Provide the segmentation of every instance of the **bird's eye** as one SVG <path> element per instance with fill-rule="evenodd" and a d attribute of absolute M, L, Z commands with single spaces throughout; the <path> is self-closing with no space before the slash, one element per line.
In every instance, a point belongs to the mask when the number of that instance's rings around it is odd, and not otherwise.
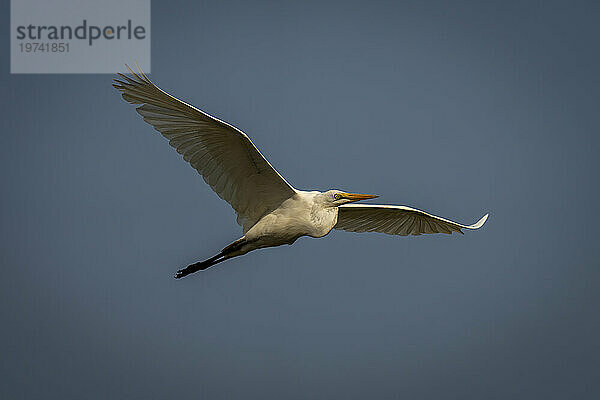
<path fill-rule="evenodd" d="M 335 194 L 334 197 L 335 200 L 337 200 L 341 199 L 342 196 L 339 194 Z"/>

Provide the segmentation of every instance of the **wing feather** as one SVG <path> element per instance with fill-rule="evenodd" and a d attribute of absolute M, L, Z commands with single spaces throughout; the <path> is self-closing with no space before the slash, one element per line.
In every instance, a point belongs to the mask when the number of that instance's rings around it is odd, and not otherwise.
<path fill-rule="evenodd" d="M 143 118 L 166 138 L 171 146 L 194 168 L 220 197 L 229 203 L 238 215 L 237 222 L 242 225 L 245 232 L 263 216 L 277 207 L 285 200 L 297 192 L 271 165 L 242 131 L 168 94 L 153 84 L 141 70 L 137 73 L 128 67 L 131 76 L 119 74 L 119 78 L 114 80 L 113 86 L 121 92 L 124 99 L 130 103 L 139 105 L 136 110 Z"/>
<path fill-rule="evenodd" d="M 486 221 L 489 214 L 484 215 L 479 221 L 472 225 L 463 225 L 419 210 L 404 206 L 360 204 L 346 204 L 338 207 L 338 218 L 335 229 L 356 232 L 380 232 L 388 234 L 405 236 L 435 233 L 443 233 L 450 234 L 454 232 L 462 233 L 462 229 L 479 229 Z"/>

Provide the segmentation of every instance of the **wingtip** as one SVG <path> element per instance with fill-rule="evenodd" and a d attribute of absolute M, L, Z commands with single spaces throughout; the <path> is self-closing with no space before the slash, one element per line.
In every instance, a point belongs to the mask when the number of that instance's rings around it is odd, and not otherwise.
<path fill-rule="evenodd" d="M 486 213 L 481 219 L 474 224 L 468 227 L 470 229 L 477 229 L 483 226 L 487 220 L 489 216 L 489 213 Z"/>

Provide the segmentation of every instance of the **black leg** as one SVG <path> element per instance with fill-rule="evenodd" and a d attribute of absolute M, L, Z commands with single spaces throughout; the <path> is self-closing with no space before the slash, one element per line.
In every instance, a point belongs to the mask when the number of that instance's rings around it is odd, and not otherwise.
<path fill-rule="evenodd" d="M 178 279 L 188 275 L 195 272 L 206 269 L 227 259 L 231 258 L 230 254 L 240 249 L 244 244 L 248 243 L 245 237 L 242 237 L 224 248 L 220 253 L 215 256 L 204 261 L 192 264 L 180 270 L 175 274 L 175 278 Z"/>
<path fill-rule="evenodd" d="M 175 278 L 179 279 L 197 271 L 204 270 L 212 266 L 225 260 L 225 256 L 221 253 L 217 255 L 204 261 L 192 264 L 180 270 L 175 274 Z"/>

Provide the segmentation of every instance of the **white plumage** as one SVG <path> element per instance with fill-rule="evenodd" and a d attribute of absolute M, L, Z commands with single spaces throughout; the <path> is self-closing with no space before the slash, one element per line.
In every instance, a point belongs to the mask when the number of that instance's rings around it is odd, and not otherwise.
<path fill-rule="evenodd" d="M 201 174 L 203 178 L 219 196 L 230 204 L 237 214 L 237 221 L 243 228 L 243 236 L 223 249 L 219 254 L 205 261 L 193 264 L 179 271 L 176 276 L 178 278 L 256 249 L 292 243 L 301 236 L 323 237 L 334 228 L 354 232 L 379 232 L 396 235 L 418 235 L 426 233 L 443 233 L 462 232 L 461 229 L 478 229 L 486 222 L 487 214 L 474 224 L 467 226 L 405 206 L 361 204 L 347 204 L 355 201 L 373 198 L 378 196 L 347 193 L 338 190 L 308 192 L 295 189 L 277 172 L 242 131 L 170 95 L 154 85 L 142 71 L 135 73 L 128 67 L 131 77 L 120 73 L 113 86 L 119 90 L 126 101 L 140 105 L 137 110 L 144 120 L 160 132 L 186 161 Z"/>
<path fill-rule="evenodd" d="M 380 232 L 388 234 L 405 236 L 435 233 L 447 233 L 458 232 L 462 233 L 461 229 L 478 229 L 487 221 L 488 213 L 474 224 L 467 226 L 405 206 L 358 204 L 349 204 L 338 207 L 338 222 L 334 228 L 354 232 Z"/>

